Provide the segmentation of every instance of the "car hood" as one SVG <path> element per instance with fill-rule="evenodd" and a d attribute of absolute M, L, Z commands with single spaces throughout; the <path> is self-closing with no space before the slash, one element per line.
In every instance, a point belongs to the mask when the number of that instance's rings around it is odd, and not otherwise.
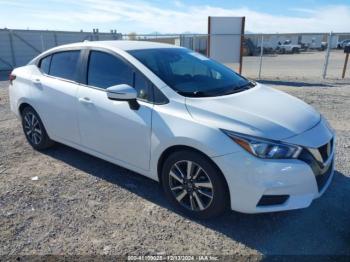
<path fill-rule="evenodd" d="M 286 139 L 302 133 L 316 125 L 320 120 L 320 114 L 307 104 L 300 100 L 283 92 L 274 89 L 258 83 L 256 86 L 248 90 L 234 94 L 216 97 L 192 98 L 186 98 L 186 106 L 190 114 L 195 120 L 209 125 L 228 130 L 269 139 L 280 140 Z"/>

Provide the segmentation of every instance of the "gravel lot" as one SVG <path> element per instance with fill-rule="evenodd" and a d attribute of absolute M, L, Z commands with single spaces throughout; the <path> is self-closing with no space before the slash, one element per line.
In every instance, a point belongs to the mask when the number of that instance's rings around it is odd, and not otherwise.
<path fill-rule="evenodd" d="M 219 254 L 252 255 L 257 258 L 264 255 L 279 254 L 350 254 L 350 85 L 343 84 L 329 85 L 292 83 L 291 87 L 282 82 L 273 86 L 298 97 L 317 108 L 327 117 L 337 133 L 337 153 L 335 177 L 327 192 L 307 209 L 270 214 L 248 215 L 232 212 L 212 221 L 198 221 L 190 220 L 177 213 L 167 204 L 157 183 L 132 172 L 65 146 L 59 145 L 44 152 L 35 152 L 25 141 L 19 122 L 9 110 L 7 82 L 0 82 L 0 251 L 0 255 L 61 254 L 80 255 L 103 254 L 163 254 L 182 255 L 186 254 L 199 255 Z M 39 180 L 32 180 L 36 175 Z"/>

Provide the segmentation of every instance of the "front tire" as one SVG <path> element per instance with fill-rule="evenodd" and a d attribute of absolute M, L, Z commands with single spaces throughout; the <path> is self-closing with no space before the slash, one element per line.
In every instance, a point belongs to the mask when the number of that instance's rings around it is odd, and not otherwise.
<path fill-rule="evenodd" d="M 162 186 L 169 201 L 182 212 L 188 216 L 201 219 L 208 219 L 219 215 L 224 212 L 228 206 L 229 196 L 225 180 L 223 176 L 216 166 L 205 156 L 199 153 L 192 151 L 181 151 L 172 154 L 165 160 L 162 172 Z"/>
<path fill-rule="evenodd" d="M 28 142 L 34 149 L 38 150 L 42 150 L 50 147 L 53 146 L 54 142 L 49 137 L 41 120 L 39 116 L 34 109 L 28 106 L 23 109 L 21 114 L 22 120 L 22 125 L 23 131 Z"/>

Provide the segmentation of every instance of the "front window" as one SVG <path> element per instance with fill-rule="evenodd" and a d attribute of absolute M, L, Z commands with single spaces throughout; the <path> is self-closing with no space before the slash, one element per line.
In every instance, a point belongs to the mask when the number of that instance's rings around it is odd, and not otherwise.
<path fill-rule="evenodd" d="M 122 84 L 127 84 L 134 87 L 138 94 L 138 98 L 144 100 L 148 100 L 148 94 L 149 82 L 139 73 L 134 71 L 129 65 L 119 58 L 111 54 L 100 51 L 91 51 L 89 57 L 88 69 L 87 76 L 87 84 L 93 86 L 105 89 L 112 86 Z"/>
<path fill-rule="evenodd" d="M 107 88 L 115 85 L 124 84 L 133 85 L 133 72 L 130 67 L 126 64 L 120 59 L 110 54 L 104 52 L 98 51 L 90 51 L 87 79 L 87 84 L 93 86 L 101 88 Z"/>
<path fill-rule="evenodd" d="M 231 94 L 245 90 L 255 85 L 225 66 L 202 55 L 183 48 L 160 48 L 156 49 L 132 50 L 128 52 L 141 62 L 153 72 L 168 85 L 181 95 L 194 97 L 217 96 Z"/>

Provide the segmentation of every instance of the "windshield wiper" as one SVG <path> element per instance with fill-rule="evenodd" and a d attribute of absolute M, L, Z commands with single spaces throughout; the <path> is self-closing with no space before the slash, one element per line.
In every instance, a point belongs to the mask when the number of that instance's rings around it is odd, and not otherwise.
<path fill-rule="evenodd" d="M 251 81 L 247 82 L 247 83 L 242 85 L 237 88 L 238 89 L 244 88 L 248 88 L 256 86 L 256 83 L 252 81 Z"/>
<path fill-rule="evenodd" d="M 178 94 L 189 97 L 205 97 L 212 96 L 207 92 L 205 92 L 198 90 L 194 91 L 177 91 Z"/>
<path fill-rule="evenodd" d="M 244 91 L 249 89 L 257 85 L 255 84 L 257 83 L 250 81 L 249 82 L 244 84 L 240 86 L 235 87 L 232 89 L 228 90 L 225 94 L 226 95 L 232 94 Z"/>
<path fill-rule="evenodd" d="M 224 91 L 220 92 L 219 90 L 211 91 L 212 92 L 207 92 L 199 90 L 191 91 L 177 91 L 178 94 L 189 97 L 203 97 L 220 96 L 232 94 L 244 91 L 249 89 L 252 87 L 256 86 L 256 83 L 251 81 L 248 82 L 240 86 L 233 87 L 233 88 L 226 91 Z"/>

